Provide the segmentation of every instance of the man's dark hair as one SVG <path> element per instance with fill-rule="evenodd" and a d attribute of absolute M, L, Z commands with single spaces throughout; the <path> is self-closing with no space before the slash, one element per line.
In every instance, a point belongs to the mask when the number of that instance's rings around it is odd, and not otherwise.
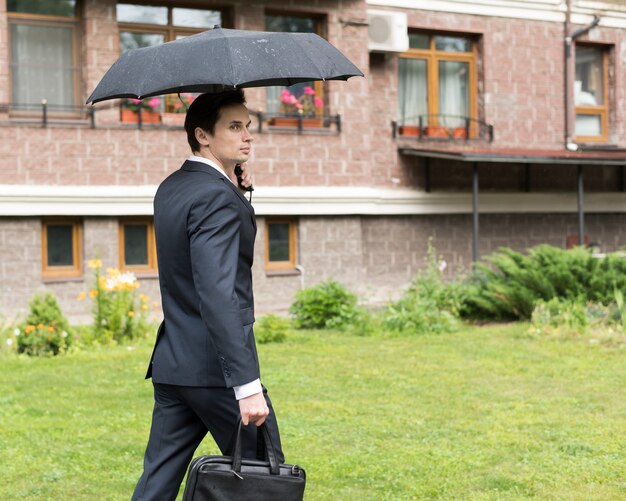
<path fill-rule="evenodd" d="M 215 126 L 220 117 L 220 112 L 222 108 L 235 104 L 244 104 L 246 103 L 244 94 L 242 90 L 237 89 L 214 93 L 208 93 L 198 96 L 191 104 L 187 112 L 184 125 L 187 135 L 188 142 L 193 152 L 198 152 L 201 148 L 195 136 L 195 129 L 198 127 L 213 135 L 215 131 Z"/>

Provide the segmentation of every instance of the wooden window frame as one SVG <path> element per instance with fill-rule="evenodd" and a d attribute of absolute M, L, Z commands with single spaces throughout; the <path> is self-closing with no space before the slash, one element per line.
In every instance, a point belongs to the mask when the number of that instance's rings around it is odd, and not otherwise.
<path fill-rule="evenodd" d="M 11 103 L 13 103 L 12 50 L 11 46 L 12 42 L 10 34 L 12 24 L 54 27 L 64 27 L 72 29 L 72 60 L 73 68 L 76 68 L 72 76 L 74 87 L 73 93 L 72 106 L 78 107 L 82 106 L 82 67 L 79 47 L 81 42 L 80 31 L 82 0 L 76 0 L 76 17 L 69 17 L 49 15 L 11 12 L 7 11 L 7 32 L 8 48 L 7 52 L 9 60 L 8 96 Z M 75 118 L 81 116 L 81 111 L 56 111 L 52 108 L 48 108 L 47 113 L 58 118 Z M 11 109 L 11 116 L 41 116 L 41 110 L 17 110 Z M 40 103 L 23 103 L 36 105 Z"/>
<path fill-rule="evenodd" d="M 575 130 L 576 117 L 579 115 L 600 116 L 601 132 L 599 136 L 575 136 L 575 140 L 582 143 L 595 142 L 601 143 L 609 141 L 608 125 L 609 109 L 609 87 L 608 82 L 609 76 L 608 72 L 609 60 L 609 47 L 602 45 L 578 43 L 575 46 L 593 47 L 602 50 L 602 60 L 603 96 L 604 94 L 603 104 L 598 106 L 575 106 L 574 129 Z"/>
<path fill-rule="evenodd" d="M 125 31 L 146 34 L 158 34 L 164 36 L 164 42 L 174 41 L 178 35 L 190 36 L 207 30 L 204 28 L 197 28 L 177 26 L 173 24 L 173 8 L 187 8 L 199 10 L 205 10 L 220 11 L 222 19 L 222 27 L 230 27 L 232 23 L 229 9 L 217 6 L 192 4 L 188 3 L 168 3 L 156 1 L 135 0 L 127 0 L 116 3 L 161 7 L 165 7 L 168 9 L 167 24 L 163 25 L 143 23 L 117 22 L 118 30 L 118 47 L 121 56 L 121 47 L 119 44 L 119 33 Z M 166 112 L 173 111 L 175 102 L 179 99 L 174 95 L 166 95 L 164 98 Z"/>
<path fill-rule="evenodd" d="M 292 218 L 265 218 L 265 267 L 266 271 L 278 271 L 295 270 L 297 265 L 296 241 L 297 233 L 297 221 Z M 269 224 L 289 224 L 289 253 L 290 259 L 286 261 L 269 261 Z"/>
<path fill-rule="evenodd" d="M 222 27 L 231 27 L 231 17 L 228 9 L 223 7 L 208 5 L 201 5 L 190 3 L 177 3 L 158 1 L 130 0 L 116 2 L 118 3 L 159 7 L 166 7 L 168 10 L 168 20 L 167 25 L 163 25 L 144 23 L 117 22 L 118 27 L 118 31 L 132 31 L 146 33 L 156 33 L 165 35 L 165 42 L 171 41 L 175 40 L 177 35 L 192 35 L 206 31 L 206 28 L 199 28 L 176 26 L 173 23 L 173 8 L 186 8 L 200 10 L 205 10 L 220 11 L 222 19 Z"/>
<path fill-rule="evenodd" d="M 78 218 L 46 218 L 42 220 L 42 278 L 46 279 L 67 278 L 72 278 L 81 277 L 83 273 L 82 233 L 82 221 Z M 58 225 L 72 225 L 72 253 L 73 265 L 69 266 L 48 266 L 48 227 Z"/>
<path fill-rule="evenodd" d="M 118 259 L 120 271 L 129 271 L 138 274 L 154 274 L 158 272 L 156 250 L 156 243 L 154 227 L 154 222 L 152 217 L 125 217 L 118 220 Z M 125 225 L 147 225 L 146 232 L 147 230 L 147 257 L 148 261 L 147 265 L 131 265 L 127 266 L 125 262 Z"/>
<path fill-rule="evenodd" d="M 292 17 L 307 18 L 313 20 L 315 24 L 315 29 L 314 33 L 323 38 L 326 36 L 326 26 L 325 17 L 318 13 L 298 12 L 270 9 L 266 9 L 264 12 L 264 23 L 266 16 L 285 17 Z M 323 81 L 313 81 L 313 86 L 315 91 L 315 95 L 322 98 L 323 106 L 315 112 L 315 117 L 320 119 L 320 124 L 327 108 L 327 89 Z"/>
<path fill-rule="evenodd" d="M 439 102 L 439 62 L 443 61 L 454 62 L 468 62 L 469 74 L 469 114 L 472 119 L 477 120 L 477 76 L 478 42 L 475 37 L 470 34 L 453 32 L 424 32 L 412 30 L 410 34 L 420 34 L 429 36 L 429 49 L 410 49 L 399 55 L 400 58 L 425 60 L 427 67 L 427 112 L 430 120 L 425 125 L 438 126 Z M 464 37 L 472 43 L 472 52 L 459 53 L 436 50 L 435 36 Z M 476 137 L 478 130 L 475 121 L 470 121 L 470 137 Z"/>

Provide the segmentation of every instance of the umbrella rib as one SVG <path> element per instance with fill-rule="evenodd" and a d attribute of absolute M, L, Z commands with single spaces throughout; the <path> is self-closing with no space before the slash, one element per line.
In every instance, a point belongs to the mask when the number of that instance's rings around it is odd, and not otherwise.
<path fill-rule="evenodd" d="M 224 39 L 227 46 L 227 53 L 231 56 L 227 59 L 230 65 L 230 71 L 232 78 L 232 84 L 235 89 L 237 85 L 235 77 L 234 67 L 232 57 L 231 46 L 230 39 L 229 38 L 225 36 Z M 220 28 L 213 28 L 216 29 L 222 29 Z"/>

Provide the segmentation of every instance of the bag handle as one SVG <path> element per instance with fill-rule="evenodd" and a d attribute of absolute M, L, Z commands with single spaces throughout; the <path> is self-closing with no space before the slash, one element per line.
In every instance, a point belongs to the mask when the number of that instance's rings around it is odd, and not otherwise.
<path fill-rule="evenodd" d="M 270 473 L 273 475 L 279 475 L 280 473 L 279 465 L 276 453 L 269 431 L 264 423 L 257 428 L 257 449 L 264 448 L 266 456 L 270 465 Z M 241 417 L 239 417 L 237 423 L 234 439 L 234 446 L 232 454 L 233 462 L 232 464 L 234 472 L 241 473 L 242 458 L 242 424 Z"/>

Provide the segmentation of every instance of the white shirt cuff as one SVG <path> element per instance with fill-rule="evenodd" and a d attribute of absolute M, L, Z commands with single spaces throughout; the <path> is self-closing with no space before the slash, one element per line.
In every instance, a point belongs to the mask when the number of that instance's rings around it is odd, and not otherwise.
<path fill-rule="evenodd" d="M 236 400 L 240 400 L 247 397 L 263 391 L 261 384 L 260 379 L 257 379 L 249 383 L 242 385 L 233 387 L 235 394 Z"/>

